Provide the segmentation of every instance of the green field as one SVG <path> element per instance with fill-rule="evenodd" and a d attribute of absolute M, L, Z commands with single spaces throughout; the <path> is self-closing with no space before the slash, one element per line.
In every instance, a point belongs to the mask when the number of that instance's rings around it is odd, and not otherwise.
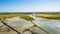
<path fill-rule="evenodd" d="M 32 20 L 34 19 L 28 16 L 29 15 L 31 14 L 0 14 L 0 18 L 5 18 L 3 19 L 15 17 L 20 17 L 28 20 Z M 43 18 L 51 19 L 55 19 L 60 20 L 60 14 L 36 14 L 36 17 Z"/>
<path fill-rule="evenodd" d="M 34 20 L 33 18 L 28 15 L 30 14 L 0 14 L 0 18 L 6 19 L 7 18 L 18 17 L 31 21 Z"/>
<path fill-rule="evenodd" d="M 42 18 L 53 19 L 60 20 L 60 14 L 36 14 L 36 17 Z"/>

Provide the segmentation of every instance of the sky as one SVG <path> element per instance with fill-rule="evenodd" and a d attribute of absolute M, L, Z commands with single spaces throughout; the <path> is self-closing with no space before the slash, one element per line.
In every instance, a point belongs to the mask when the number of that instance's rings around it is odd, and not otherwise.
<path fill-rule="evenodd" d="M 56 11 L 60 12 L 60 0 L 0 0 L 0 12 L 58 12 Z"/>

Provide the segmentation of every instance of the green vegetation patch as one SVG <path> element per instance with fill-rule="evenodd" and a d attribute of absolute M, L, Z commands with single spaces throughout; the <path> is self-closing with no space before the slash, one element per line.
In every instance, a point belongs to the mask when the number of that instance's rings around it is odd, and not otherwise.
<path fill-rule="evenodd" d="M 31 17 L 27 15 L 30 15 L 28 14 L 0 14 L 0 18 L 6 19 L 7 18 L 18 17 L 25 19 L 29 21 L 35 20 Z"/>
<path fill-rule="evenodd" d="M 20 18 L 26 19 L 26 20 L 30 21 L 35 20 L 31 17 L 26 15 L 27 16 L 21 16 Z"/>
<path fill-rule="evenodd" d="M 18 17 L 28 15 L 30 14 L 0 14 L 0 18 L 6 19 L 7 18 Z"/>
<path fill-rule="evenodd" d="M 36 17 L 42 18 L 53 19 L 60 20 L 60 14 L 36 14 Z"/>

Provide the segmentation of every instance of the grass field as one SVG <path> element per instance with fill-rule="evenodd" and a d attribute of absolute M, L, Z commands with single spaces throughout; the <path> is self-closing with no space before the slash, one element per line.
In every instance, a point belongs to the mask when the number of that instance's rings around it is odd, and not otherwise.
<path fill-rule="evenodd" d="M 7 18 L 18 17 L 23 16 L 27 16 L 29 14 L 0 14 L 0 18 Z"/>
<path fill-rule="evenodd" d="M 0 14 L 0 18 L 6 19 L 7 18 L 18 17 L 25 19 L 29 21 L 35 20 L 33 18 L 28 15 L 30 14 Z"/>
<path fill-rule="evenodd" d="M 36 17 L 43 18 L 51 19 L 55 19 L 60 20 L 60 14 L 36 14 Z"/>
<path fill-rule="evenodd" d="M 0 18 L 5 18 L 3 19 L 15 17 L 19 17 L 23 18 L 27 20 L 32 20 L 34 19 L 28 16 L 30 14 L 0 14 Z M 55 19 L 60 20 L 60 14 L 36 14 L 36 17 L 44 18 L 51 19 Z"/>

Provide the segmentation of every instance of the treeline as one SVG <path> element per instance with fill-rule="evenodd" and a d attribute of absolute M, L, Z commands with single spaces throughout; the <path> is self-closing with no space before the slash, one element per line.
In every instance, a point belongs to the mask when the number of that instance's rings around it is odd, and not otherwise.
<path fill-rule="evenodd" d="M 1 13 L 0 14 L 60 14 L 60 12 L 3 12 Z"/>

